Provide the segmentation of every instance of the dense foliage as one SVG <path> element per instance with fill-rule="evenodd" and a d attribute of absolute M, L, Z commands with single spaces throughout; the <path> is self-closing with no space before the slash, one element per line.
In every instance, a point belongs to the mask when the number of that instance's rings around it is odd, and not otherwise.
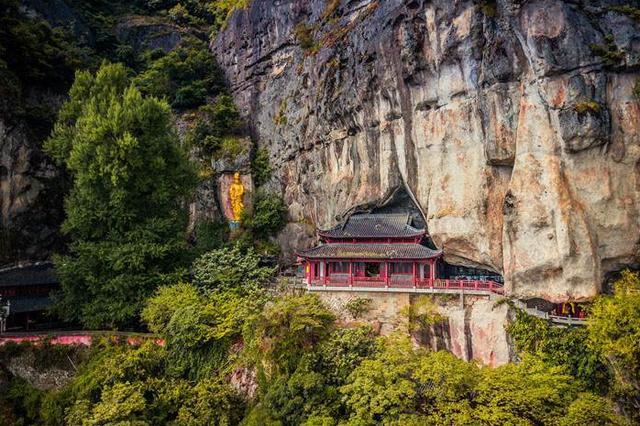
<path fill-rule="evenodd" d="M 78 321 L 90 328 L 122 326 L 135 322 L 145 298 L 161 283 L 175 281 L 186 271 L 180 267 L 185 258 L 185 215 L 180 202 L 191 193 L 195 180 L 195 175 L 171 127 L 170 112 L 167 104 L 154 98 L 144 97 L 131 84 L 122 65 L 103 65 L 95 75 L 88 72 L 78 73 L 68 101 L 61 110 L 54 132 L 45 145 L 47 152 L 72 175 L 73 187 L 65 202 L 66 219 L 62 230 L 71 240 L 69 254 L 56 258 L 56 269 L 62 288 L 59 303 L 60 312 L 68 319 Z"/>
<path fill-rule="evenodd" d="M 195 122 L 193 126 L 186 136 L 186 140 L 190 145 L 202 148 L 207 153 L 219 157 L 223 157 L 222 149 L 226 139 L 234 139 L 242 134 L 243 126 L 239 113 L 231 97 L 227 94 L 220 94 L 211 105 L 206 105 L 199 108 Z"/>
<path fill-rule="evenodd" d="M 56 392 L 37 391 L 20 379 L 11 380 L 5 400 L 12 408 L 13 419 L 30 424 L 141 424 L 352 425 L 521 425 L 628 425 L 632 424 L 618 413 L 614 401 L 633 404 L 628 386 L 636 386 L 638 377 L 634 369 L 638 276 L 626 273 L 618 283 L 615 295 L 598 297 L 589 329 L 553 328 L 520 315 L 510 330 L 520 351 L 520 361 L 495 368 L 482 367 L 459 359 L 447 352 L 416 348 L 405 333 L 377 338 L 369 327 L 340 328 L 331 312 L 313 294 L 274 296 L 260 289 L 245 295 L 230 286 L 206 286 L 184 283 L 158 288 L 141 315 L 150 329 L 164 337 L 163 347 L 150 341 L 136 347 L 103 342 L 83 362 L 73 383 Z M 614 367 L 613 388 L 607 387 L 594 364 L 593 357 Z M 230 253 L 205 257 L 208 270 L 218 271 L 231 267 L 223 257 Z M 237 263 L 250 262 L 251 254 L 234 253 Z M 626 415 L 633 417 L 632 405 L 624 405 Z M 428 304 L 423 303 L 421 310 L 430 318 Z"/>
<path fill-rule="evenodd" d="M 29 93 L 38 88 L 54 91 L 65 91 L 73 80 L 74 70 L 83 63 L 83 52 L 75 45 L 68 31 L 59 28 L 53 29 L 45 20 L 29 16 L 21 10 L 21 2 L 17 0 L 0 0 L 0 98 L 0 113 L 5 117 L 16 119 L 21 118 L 27 120 L 31 126 L 35 126 L 46 133 L 55 117 L 53 106 L 28 100 Z"/>
<path fill-rule="evenodd" d="M 276 234 L 286 226 L 287 210 L 284 201 L 280 196 L 262 191 L 258 191 L 255 197 L 253 212 L 247 212 L 242 221 L 244 226 L 251 230 L 256 237 L 265 239 Z"/>
<path fill-rule="evenodd" d="M 623 401 L 624 408 L 635 421 L 640 422 L 640 278 L 638 274 L 624 271 L 621 277 L 615 284 L 615 294 L 598 297 L 592 308 L 589 326 L 589 346 L 602 353 L 613 373 L 612 393 L 618 400 Z"/>
<path fill-rule="evenodd" d="M 232 290 L 241 293 L 252 293 L 267 284 L 275 273 L 275 269 L 261 265 L 261 259 L 250 247 L 245 253 L 237 246 L 227 247 L 209 252 L 203 255 L 195 261 L 193 266 L 194 282 L 202 288 L 212 290 Z"/>
<path fill-rule="evenodd" d="M 189 38 L 175 49 L 165 55 L 161 51 L 155 52 L 156 57 L 152 56 L 146 69 L 136 78 L 135 83 L 143 93 L 167 99 L 173 107 L 179 109 L 196 107 L 204 104 L 208 96 L 222 91 L 224 87 L 223 76 L 213 57 L 207 49 L 205 43 L 194 38 Z"/>

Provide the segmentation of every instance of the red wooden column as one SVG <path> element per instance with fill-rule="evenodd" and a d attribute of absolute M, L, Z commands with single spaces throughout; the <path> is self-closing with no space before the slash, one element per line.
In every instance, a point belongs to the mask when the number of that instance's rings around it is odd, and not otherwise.
<path fill-rule="evenodd" d="M 385 261 L 384 263 L 383 261 L 384 269 L 384 277 L 385 287 L 389 287 L 389 263 Z"/>
<path fill-rule="evenodd" d="M 351 261 L 349 261 L 349 278 L 348 283 L 351 288 L 353 285 L 353 262 Z"/>
<path fill-rule="evenodd" d="M 416 286 L 417 278 L 416 273 L 417 267 L 416 269 L 417 264 L 416 261 L 413 261 L 412 264 L 412 282 L 414 287 Z"/>
<path fill-rule="evenodd" d="M 323 278 L 324 286 L 326 286 L 328 278 L 328 261 L 327 263 L 324 259 L 322 262 L 323 264 L 324 276 Z"/>

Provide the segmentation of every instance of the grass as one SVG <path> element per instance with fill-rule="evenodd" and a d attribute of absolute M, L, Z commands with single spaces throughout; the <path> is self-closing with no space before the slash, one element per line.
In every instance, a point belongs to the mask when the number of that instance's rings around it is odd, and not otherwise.
<path fill-rule="evenodd" d="M 274 123 L 278 126 L 282 126 L 286 125 L 288 121 L 286 115 L 285 116 L 285 111 L 287 107 L 287 100 L 283 99 L 280 103 L 278 111 L 275 117 L 274 118 Z"/>
<path fill-rule="evenodd" d="M 314 32 L 314 28 L 310 26 L 303 22 L 299 22 L 294 28 L 294 35 L 300 47 L 306 52 L 310 54 L 315 54 L 319 49 L 319 45 L 315 39 Z"/>
<path fill-rule="evenodd" d="M 601 105 L 597 102 L 593 100 L 583 100 L 579 102 L 574 106 L 575 111 L 581 114 L 589 113 L 596 114 L 600 113 L 601 109 L 602 109 Z"/>
<path fill-rule="evenodd" d="M 620 64 L 620 63 L 624 58 L 624 52 L 619 49 L 615 42 L 613 35 L 610 34 L 605 36 L 604 40 L 605 44 L 591 44 L 590 47 L 593 53 L 601 58 L 603 62 L 606 67 L 613 67 Z"/>
<path fill-rule="evenodd" d="M 617 6 L 613 6 L 609 7 L 609 10 L 623 14 L 628 16 L 636 22 L 640 24 L 640 9 L 629 5 L 621 5 Z"/>

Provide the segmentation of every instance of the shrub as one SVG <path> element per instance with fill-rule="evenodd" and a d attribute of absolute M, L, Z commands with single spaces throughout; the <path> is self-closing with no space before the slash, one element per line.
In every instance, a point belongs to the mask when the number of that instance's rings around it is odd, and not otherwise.
<path fill-rule="evenodd" d="M 286 125 L 288 121 L 287 117 L 285 113 L 287 106 L 287 101 L 288 100 L 284 99 L 280 102 L 278 110 L 275 116 L 274 117 L 274 122 L 277 126 L 281 126 Z"/>
<path fill-rule="evenodd" d="M 291 296 L 278 299 L 270 305 L 266 306 L 258 319 L 255 327 L 256 341 L 260 355 L 270 366 L 271 373 L 284 373 L 289 374 L 294 371 L 302 355 L 316 346 L 330 332 L 335 320 L 334 316 L 321 302 L 317 296 L 310 294 L 299 296 Z"/>
<path fill-rule="evenodd" d="M 592 307 L 590 319 L 588 323 L 589 343 L 592 349 L 601 352 L 604 356 L 613 373 L 613 391 L 635 422 L 640 421 L 640 413 L 637 409 L 640 404 L 640 350 L 638 343 L 640 339 L 640 275 L 624 270 L 621 277 L 615 284 L 615 291 L 613 295 L 601 295 L 596 298 Z"/>
<path fill-rule="evenodd" d="M 593 53 L 601 58 L 603 62 L 606 67 L 614 67 L 620 64 L 620 62 L 624 59 L 625 55 L 623 51 L 620 51 L 616 44 L 613 35 L 609 34 L 604 37 L 604 44 L 591 44 L 590 47 Z"/>
<path fill-rule="evenodd" d="M 355 298 L 350 300 L 346 303 L 345 308 L 354 319 L 358 319 L 364 314 L 368 312 L 371 308 L 372 300 L 368 298 Z"/>
<path fill-rule="evenodd" d="M 619 5 L 617 6 L 610 6 L 609 9 L 616 12 L 627 15 L 636 22 L 640 24 L 640 9 L 629 5 Z"/>
<path fill-rule="evenodd" d="M 247 139 L 237 137 L 233 136 L 227 136 L 223 138 L 220 146 L 214 154 L 214 158 L 218 159 L 223 158 L 233 159 L 241 155 L 248 153 L 250 149 L 250 145 Z"/>
<path fill-rule="evenodd" d="M 219 157 L 223 156 L 222 151 L 225 138 L 230 139 L 236 138 L 243 132 L 243 126 L 239 112 L 233 101 L 232 97 L 226 94 L 222 94 L 217 97 L 213 105 L 207 105 L 199 108 L 195 125 L 187 135 L 186 139 L 189 144 L 195 146 L 202 148 L 206 153 Z"/>
<path fill-rule="evenodd" d="M 601 355 L 600 351 L 588 346 L 588 334 L 586 329 L 577 327 L 565 329 L 554 327 L 548 322 L 530 315 L 518 310 L 514 321 L 507 326 L 507 332 L 514 341 L 517 350 L 523 353 L 528 353 L 538 356 L 550 365 L 563 366 L 575 377 L 583 382 L 589 389 L 603 394 L 607 392 L 609 377 Z"/>
<path fill-rule="evenodd" d="M 446 317 L 439 313 L 438 308 L 431 297 L 423 295 L 414 299 L 411 304 L 402 310 L 402 314 L 406 316 L 408 320 L 409 328 L 412 331 L 418 331 L 423 330 L 433 325 L 446 321 Z"/>
<path fill-rule="evenodd" d="M 294 28 L 293 32 L 296 39 L 301 48 L 305 51 L 309 53 L 314 53 L 318 50 L 319 46 L 317 42 L 314 37 L 314 33 L 313 28 L 309 26 L 303 22 L 299 22 Z"/>
<path fill-rule="evenodd" d="M 258 148 L 256 151 L 251 163 L 252 169 L 252 175 L 256 186 L 259 187 L 263 185 L 268 182 L 271 177 L 273 169 L 269 163 L 269 155 L 267 150 L 263 148 Z"/>
<path fill-rule="evenodd" d="M 581 114 L 589 113 L 596 114 L 600 113 L 602 108 L 600 104 L 593 100 L 584 100 L 577 103 L 574 107 L 575 111 Z"/>
<path fill-rule="evenodd" d="M 196 223 L 194 231 L 195 241 L 195 251 L 199 256 L 209 251 L 210 251 L 222 248 L 226 241 L 228 236 L 228 225 L 224 221 L 218 220 L 204 220 Z"/>
<path fill-rule="evenodd" d="M 269 283 L 275 271 L 273 268 L 265 267 L 260 264 L 260 257 L 250 248 L 245 254 L 236 246 L 211 251 L 201 256 L 194 262 L 193 269 L 194 279 L 197 285 L 209 290 L 234 289 L 241 292 L 252 291 Z"/>
<path fill-rule="evenodd" d="M 193 38 L 188 38 L 172 51 L 165 55 L 155 59 L 150 55 L 146 56 L 150 61 L 145 70 L 136 77 L 135 83 L 143 93 L 149 94 L 160 98 L 164 97 L 168 99 L 172 106 L 178 109 L 193 108 L 204 104 L 207 97 L 220 93 L 224 90 L 224 79 L 221 71 L 207 48 L 206 43 Z"/>
<path fill-rule="evenodd" d="M 286 224 L 287 216 L 287 209 L 283 199 L 279 195 L 258 191 L 256 195 L 252 214 L 245 213 L 242 220 L 243 224 L 251 230 L 256 237 L 263 239 L 274 236 L 283 229 Z"/>
<path fill-rule="evenodd" d="M 175 312 L 186 307 L 199 304 L 201 303 L 201 296 L 196 287 L 191 284 L 185 283 L 180 283 L 175 285 L 159 287 L 151 298 L 147 300 L 146 305 L 142 312 L 141 317 L 151 331 L 155 333 L 163 333 Z"/>

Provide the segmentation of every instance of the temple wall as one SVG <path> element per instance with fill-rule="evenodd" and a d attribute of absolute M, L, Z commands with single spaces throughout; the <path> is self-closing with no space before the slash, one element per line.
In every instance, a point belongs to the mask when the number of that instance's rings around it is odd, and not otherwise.
<path fill-rule="evenodd" d="M 496 304 L 497 300 L 482 296 L 465 296 L 463 301 L 458 295 L 422 296 L 405 293 L 319 291 L 315 292 L 332 310 L 343 325 L 359 323 L 367 323 L 372 325 L 375 331 L 382 335 L 387 335 L 396 331 L 410 332 L 407 314 L 410 306 L 416 302 L 418 297 L 432 297 L 438 311 L 446 319 L 441 323 L 435 324 L 426 329 L 411 331 L 413 341 L 418 345 L 437 350 L 448 350 L 463 360 L 475 360 L 489 366 L 499 366 L 509 362 L 513 354 L 505 328 L 509 319 L 508 304 Z M 349 301 L 359 298 L 371 299 L 370 309 L 358 318 L 353 318 L 346 308 Z"/>

